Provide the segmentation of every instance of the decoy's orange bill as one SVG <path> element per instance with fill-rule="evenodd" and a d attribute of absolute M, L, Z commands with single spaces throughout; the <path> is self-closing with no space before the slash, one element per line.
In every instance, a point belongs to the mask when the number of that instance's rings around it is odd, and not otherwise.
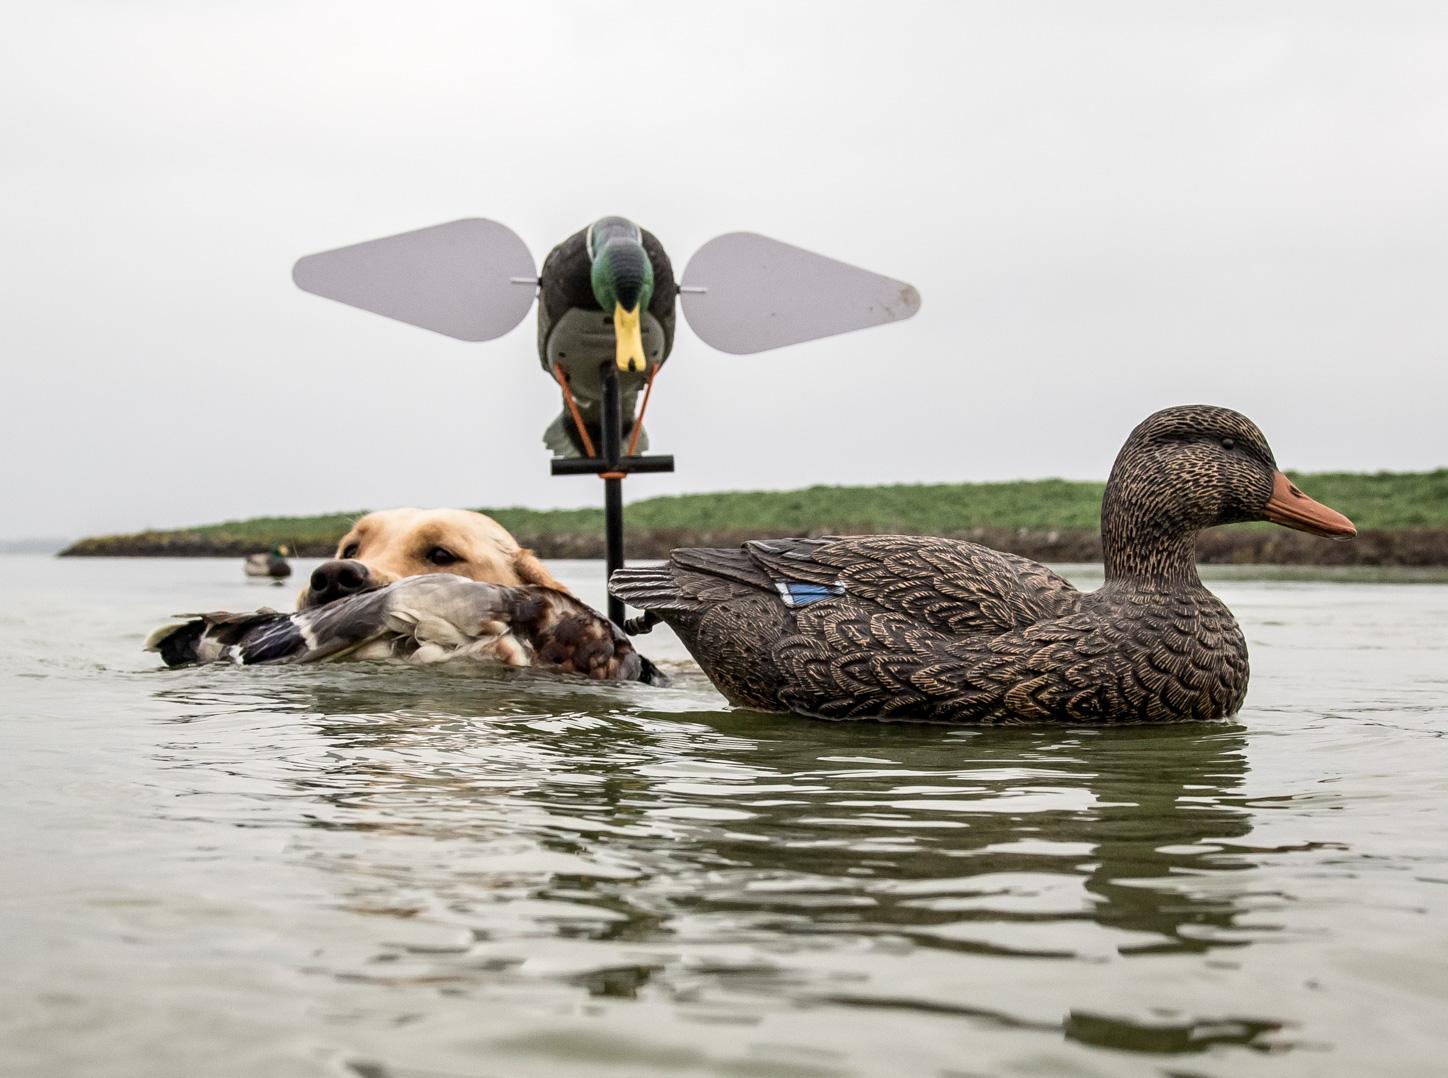
<path fill-rule="evenodd" d="M 1347 539 L 1356 536 L 1356 528 L 1348 518 L 1335 510 L 1312 499 L 1299 490 L 1284 473 L 1276 471 L 1273 492 L 1265 507 L 1264 514 L 1268 521 L 1297 530 L 1336 539 Z"/>

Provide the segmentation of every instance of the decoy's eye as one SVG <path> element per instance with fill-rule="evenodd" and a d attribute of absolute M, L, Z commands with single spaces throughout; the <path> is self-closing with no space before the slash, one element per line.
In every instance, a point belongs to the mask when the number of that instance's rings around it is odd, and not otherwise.
<path fill-rule="evenodd" d="M 349 544 L 343 548 L 340 555 L 342 559 L 352 559 L 356 557 L 360 549 L 360 545 L 354 542 Z"/>
<path fill-rule="evenodd" d="M 1230 437 L 1221 438 L 1221 444 L 1223 448 L 1229 451 L 1233 450 L 1236 444 L 1234 439 Z"/>
<path fill-rule="evenodd" d="M 447 566 L 462 560 L 441 546 L 430 548 L 426 555 L 426 560 L 437 566 Z"/>

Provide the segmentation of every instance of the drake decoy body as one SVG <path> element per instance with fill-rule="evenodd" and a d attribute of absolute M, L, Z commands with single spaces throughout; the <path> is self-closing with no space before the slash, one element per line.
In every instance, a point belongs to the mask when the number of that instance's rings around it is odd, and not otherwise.
<path fill-rule="evenodd" d="M 464 659 L 580 675 L 599 680 L 662 681 L 656 670 L 612 623 L 570 595 L 544 586 L 508 587 L 438 573 L 406 578 L 388 585 L 291 613 L 272 611 L 183 615 L 187 620 L 157 629 L 146 641 L 145 650 L 159 652 L 167 666 L 220 662 L 248 665 L 307 663 L 344 659 L 402 659 L 417 665 Z"/>
<path fill-rule="evenodd" d="M 736 706 L 837 718 L 875 717 L 970 723 L 1162 722 L 1225 717 L 1240 709 L 1248 684 L 1247 646 L 1231 611 L 1202 585 L 1195 568 L 1195 539 L 1201 528 L 1260 519 L 1338 539 L 1356 534 L 1347 518 L 1305 496 L 1278 470 L 1266 439 L 1249 419 L 1224 407 L 1190 406 L 1159 411 L 1134 429 L 1117 458 L 1102 503 L 1105 584 L 1085 594 L 1041 564 L 968 542 L 907 536 L 764 540 L 735 549 L 677 549 L 664 567 L 620 569 L 611 580 L 612 593 L 672 626 L 721 692 Z"/>
<path fill-rule="evenodd" d="M 625 440 L 631 439 L 637 396 L 654 370 L 666 362 L 674 342 L 678 290 L 669 258 L 656 237 L 623 217 L 605 217 L 560 242 L 545 259 L 539 278 L 538 347 L 541 365 L 553 377 L 565 377 L 595 447 L 601 444 L 602 368 L 611 362 L 618 367 Z M 581 457 L 585 449 L 567 405 L 545 433 L 544 442 L 556 455 Z M 640 431 L 638 449 L 647 449 L 646 436 Z"/>

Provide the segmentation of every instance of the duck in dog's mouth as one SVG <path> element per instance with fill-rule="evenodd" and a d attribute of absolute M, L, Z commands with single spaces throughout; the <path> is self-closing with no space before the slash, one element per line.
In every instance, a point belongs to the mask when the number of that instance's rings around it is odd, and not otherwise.
<path fill-rule="evenodd" d="M 298 609 L 309 609 L 352 596 L 379 589 L 392 581 L 383 582 L 376 579 L 366 565 L 358 561 L 346 559 L 332 559 L 313 570 L 307 586 L 299 596 Z"/>

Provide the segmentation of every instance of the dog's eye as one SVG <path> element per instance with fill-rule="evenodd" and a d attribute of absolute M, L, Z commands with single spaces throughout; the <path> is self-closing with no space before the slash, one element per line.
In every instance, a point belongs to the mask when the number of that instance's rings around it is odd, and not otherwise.
<path fill-rule="evenodd" d="M 430 549 L 425 558 L 431 563 L 438 566 L 447 566 L 458 562 L 460 559 L 449 551 L 442 547 L 438 546 Z"/>
<path fill-rule="evenodd" d="M 344 547 L 340 555 L 342 559 L 352 559 L 356 557 L 360 549 L 360 545 L 354 542 Z"/>

